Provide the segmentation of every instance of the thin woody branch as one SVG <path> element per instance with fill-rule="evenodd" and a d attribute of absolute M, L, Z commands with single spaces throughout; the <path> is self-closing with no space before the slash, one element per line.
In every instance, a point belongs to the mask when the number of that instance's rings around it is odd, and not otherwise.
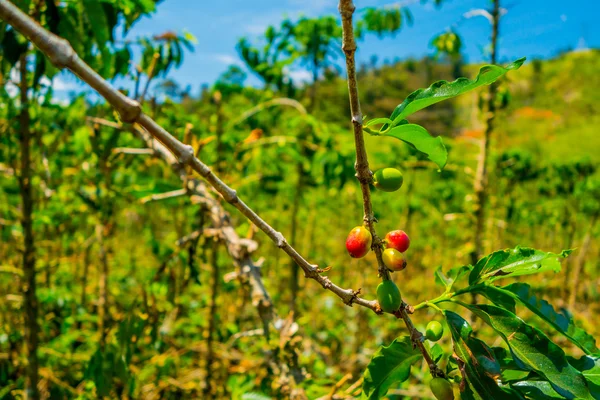
<path fill-rule="evenodd" d="M 7 0 L 0 0 L 0 17 L 18 31 L 24 35 L 45 54 L 58 69 L 68 68 L 94 89 L 111 104 L 120 115 L 121 120 L 126 123 L 136 123 L 143 127 L 153 138 L 164 145 L 169 151 L 175 155 L 180 163 L 188 165 L 205 179 L 227 202 L 231 204 L 267 235 L 276 245 L 293 259 L 302 269 L 307 277 L 315 280 L 324 288 L 332 292 L 342 299 L 344 303 L 348 305 L 357 304 L 368 308 L 376 312 L 381 312 L 376 301 L 371 301 L 358 297 L 356 292 L 351 289 L 344 289 L 331 282 L 327 277 L 320 274 L 317 266 L 312 264 L 299 254 L 297 250 L 290 245 L 282 234 L 273 228 L 238 197 L 236 191 L 228 186 L 212 172 L 210 168 L 194 155 L 194 149 L 190 146 L 182 143 L 159 125 L 151 118 L 143 113 L 139 103 L 129 98 L 114 88 L 80 58 L 66 40 L 55 35 L 43 28 L 25 14 L 13 4 Z"/>
<path fill-rule="evenodd" d="M 363 199 L 364 221 L 370 231 L 373 238 L 372 248 L 376 255 L 380 277 L 384 280 L 390 280 L 390 273 L 382 259 L 382 252 L 383 244 L 376 231 L 375 226 L 376 220 L 373 213 L 369 185 L 372 181 L 372 174 L 369 167 L 362 126 L 363 124 L 358 91 L 355 61 L 356 43 L 354 37 L 352 18 L 355 8 L 352 0 L 339 0 L 339 10 L 342 20 L 343 37 L 342 42 L 342 47 L 346 60 L 348 89 L 356 149 L 356 161 L 355 166 L 357 178 L 360 184 Z M 413 345 L 419 349 L 428 365 L 433 376 L 444 376 L 443 372 L 436 365 L 423 343 L 423 336 L 414 326 L 408 314 L 413 308 L 402 302 L 401 308 L 394 314 L 398 318 L 402 318 L 410 334 Z"/>

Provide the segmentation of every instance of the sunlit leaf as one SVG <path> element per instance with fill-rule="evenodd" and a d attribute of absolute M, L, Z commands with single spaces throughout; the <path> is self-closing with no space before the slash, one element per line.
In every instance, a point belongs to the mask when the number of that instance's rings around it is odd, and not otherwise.
<path fill-rule="evenodd" d="M 432 137 L 427 130 L 419 125 L 406 123 L 397 126 L 381 134 L 381 136 L 387 136 L 396 138 L 403 141 L 423 153 L 427 154 L 428 158 L 442 168 L 446 165 L 448 154 L 441 137 Z"/>
<path fill-rule="evenodd" d="M 397 123 L 404 119 L 408 116 L 422 109 L 444 100 L 452 98 L 482 86 L 490 84 L 511 70 L 518 69 L 524 62 L 526 58 L 521 58 L 505 67 L 490 65 L 486 65 L 480 68 L 478 75 L 473 81 L 467 78 L 459 78 L 453 82 L 441 81 L 436 82 L 426 89 L 419 89 L 408 96 L 391 114 L 390 119 Z"/>
<path fill-rule="evenodd" d="M 513 388 L 517 390 L 517 391 L 531 399 L 541 400 L 564 399 L 564 397 L 559 394 L 555 391 L 550 383 L 546 381 L 534 381 L 531 380 L 527 381 L 523 381 L 514 383 L 510 385 Z"/>
<path fill-rule="evenodd" d="M 563 258 L 569 255 L 571 251 L 564 251 L 560 254 L 556 254 L 533 249 L 531 248 L 517 247 L 514 249 L 499 250 L 479 260 L 470 274 L 469 279 L 469 283 L 473 285 L 479 282 L 490 281 L 509 276 L 517 276 L 549 271 L 558 272 L 562 268 L 558 258 Z"/>

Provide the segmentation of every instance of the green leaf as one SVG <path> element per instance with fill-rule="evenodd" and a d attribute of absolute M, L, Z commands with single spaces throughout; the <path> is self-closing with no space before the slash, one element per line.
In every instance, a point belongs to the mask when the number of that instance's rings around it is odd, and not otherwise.
<path fill-rule="evenodd" d="M 423 153 L 427 154 L 428 158 L 442 168 L 446 165 L 448 154 L 441 137 L 434 137 L 429 134 L 427 130 L 420 125 L 405 123 L 406 124 L 399 125 L 381 134 L 380 136 L 387 136 L 396 138 L 403 141 Z"/>
<path fill-rule="evenodd" d="M 461 397 L 485 400 L 490 399 L 513 399 L 512 394 L 497 385 L 495 378 L 498 375 L 499 367 L 492 350 L 484 343 L 472 336 L 472 328 L 462 317 L 451 311 L 446 311 L 445 315 L 452 336 L 454 352 L 461 359 L 464 364 L 462 367 L 468 383 L 468 388 L 467 395 Z M 491 372 L 488 368 L 493 365 Z"/>
<path fill-rule="evenodd" d="M 442 359 L 444 355 L 444 351 L 442 347 L 437 343 L 430 348 L 430 353 L 433 360 L 437 363 Z"/>
<path fill-rule="evenodd" d="M 593 397 L 596 399 L 600 399 L 600 358 L 587 356 L 582 356 L 580 359 L 568 358 L 569 363 L 575 368 L 582 373 L 587 382 Z"/>
<path fill-rule="evenodd" d="M 17 34 L 14 29 L 9 29 L 4 35 L 0 44 L 0 53 L 3 57 L 8 63 L 11 67 L 15 65 L 18 61 L 20 57 L 23 53 L 27 52 L 28 46 L 27 41 L 20 40 L 21 38 L 20 34 Z"/>
<path fill-rule="evenodd" d="M 100 49 L 105 48 L 110 38 L 110 34 L 107 19 L 101 2 L 96 0 L 84 0 L 83 3 L 90 25 L 96 40 L 96 43 Z"/>
<path fill-rule="evenodd" d="M 521 58 L 505 67 L 490 65 L 486 65 L 480 68 L 478 75 L 473 81 L 467 78 L 459 78 L 453 82 L 441 81 L 436 82 L 426 89 L 419 89 L 408 96 L 393 112 L 390 118 L 396 124 L 410 115 L 422 109 L 444 100 L 452 98 L 482 86 L 490 84 L 511 70 L 520 68 L 526 58 Z"/>
<path fill-rule="evenodd" d="M 576 326 L 570 316 L 556 312 L 553 306 L 543 299 L 539 299 L 533 294 L 529 285 L 524 283 L 515 283 L 501 288 L 487 285 L 478 285 L 481 289 L 476 291 L 483 295 L 499 306 L 507 308 L 505 302 L 517 300 L 563 335 L 588 354 L 594 355 L 598 355 L 600 351 L 596 346 L 595 338 L 582 329 Z M 514 312 L 514 306 L 510 311 Z"/>
<path fill-rule="evenodd" d="M 480 282 L 490 281 L 509 276 L 516 276 L 525 275 L 548 271 L 558 272 L 561 268 L 559 258 L 563 258 L 569 255 L 571 251 L 564 251 L 560 254 L 556 254 L 528 248 L 517 247 L 514 249 L 499 250 L 479 260 L 471 272 L 469 279 L 469 284 L 473 285 Z"/>
<path fill-rule="evenodd" d="M 382 346 L 375 353 L 365 371 L 362 389 L 362 399 L 380 399 L 386 394 L 391 385 L 403 382 L 409 378 L 411 365 L 422 358 L 420 352 L 414 348 L 409 337 L 405 336 L 394 340 L 388 347 Z"/>
<path fill-rule="evenodd" d="M 549 381 L 557 392 L 569 399 L 575 398 L 592 399 L 585 380 L 582 374 L 569 364 L 562 349 L 547 338 L 541 331 L 526 324 L 514 314 L 504 309 L 490 305 L 471 305 L 459 303 L 474 313 L 489 325 L 502 337 L 509 347 L 513 356 L 519 367 L 533 371 L 539 374 Z"/>
<path fill-rule="evenodd" d="M 471 271 L 472 267 L 470 266 L 466 266 L 456 267 L 451 269 L 444 273 L 441 266 L 435 271 L 435 282 L 445 287 L 446 291 L 447 292 L 451 291 L 455 283 L 463 276 L 467 273 Z"/>
<path fill-rule="evenodd" d="M 522 382 L 517 382 L 510 385 L 514 389 L 531 399 L 541 400 L 564 399 L 564 397 L 559 394 L 554 390 L 549 382 L 545 381 L 520 381 Z"/>
<path fill-rule="evenodd" d="M 505 309 L 515 314 L 516 314 L 516 302 L 514 297 L 502 290 L 495 286 L 486 284 L 485 283 L 467 287 L 469 288 L 464 289 L 463 293 L 469 292 L 470 293 L 475 293 L 483 295 L 491 301 L 497 306 Z"/>

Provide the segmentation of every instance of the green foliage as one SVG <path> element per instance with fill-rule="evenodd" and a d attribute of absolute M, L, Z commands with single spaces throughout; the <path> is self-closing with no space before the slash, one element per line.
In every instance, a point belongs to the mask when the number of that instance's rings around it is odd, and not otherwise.
<path fill-rule="evenodd" d="M 450 56 L 454 56 L 459 54 L 462 49 L 462 41 L 460 37 L 457 33 L 453 31 L 449 31 L 441 34 L 437 36 L 432 40 L 431 44 L 436 50 L 437 54 L 445 54 Z"/>
<path fill-rule="evenodd" d="M 364 376 L 362 395 L 362 399 L 378 399 L 383 398 L 392 385 L 403 382 L 409 378 L 411 366 L 421 358 L 421 354 L 413 346 L 410 338 L 405 336 L 394 340 L 389 346 L 381 346 L 375 353 L 365 371 Z"/>
<path fill-rule="evenodd" d="M 293 33 L 293 24 L 288 20 L 284 20 L 278 29 L 270 25 L 265 32 L 264 37 L 265 45 L 261 48 L 252 46 L 249 41 L 245 38 L 240 39 L 237 44 L 237 49 L 242 59 L 246 64 L 249 69 L 262 79 L 267 87 L 273 87 L 291 96 L 293 89 L 293 84 L 286 72 L 289 65 L 293 63 L 292 55 L 294 51 L 294 47 L 291 41 Z"/>
<path fill-rule="evenodd" d="M 509 347 L 513 356 L 519 367 L 536 372 L 549 381 L 553 388 L 566 398 L 577 398 L 588 399 L 592 398 L 583 375 L 568 363 L 564 351 L 550 340 L 541 331 L 526 324 L 514 314 L 509 311 L 496 306 L 488 305 L 464 305 L 471 311 L 494 329 L 504 340 Z"/>
<path fill-rule="evenodd" d="M 470 291 L 479 293 L 487 297 L 496 304 L 500 304 L 509 311 L 515 312 L 515 300 L 526 307 L 531 311 L 538 316 L 588 354 L 599 355 L 599 351 L 596 346 L 594 338 L 584 330 L 576 326 L 571 316 L 566 313 L 559 313 L 555 311 L 554 307 L 545 300 L 537 298 L 528 284 L 522 283 L 515 283 L 502 287 L 498 287 L 490 285 L 477 285 L 471 288 Z"/>
<path fill-rule="evenodd" d="M 317 74 L 319 69 L 329 66 L 337 56 L 342 54 L 339 45 L 342 35 L 342 29 L 335 17 L 328 16 L 317 18 L 310 18 L 302 17 L 295 23 L 292 29 L 292 33 L 294 49 L 292 56 L 299 59 L 302 63 L 307 65 L 312 69 L 314 74 Z"/>
<path fill-rule="evenodd" d="M 412 93 L 398 106 L 394 110 L 390 117 L 394 125 L 401 123 L 406 117 L 422 109 L 444 100 L 452 98 L 482 86 L 490 84 L 511 70 L 519 69 L 526 59 L 522 58 L 504 67 L 490 65 L 486 65 L 480 68 L 478 75 L 473 81 L 467 78 L 460 78 L 452 82 L 442 81 L 435 82 L 428 89 L 420 89 Z"/>
<path fill-rule="evenodd" d="M 564 251 L 560 254 L 545 252 L 529 248 L 524 248 L 519 247 L 509 250 L 499 250 L 479 260 L 471 272 L 469 278 L 469 282 L 472 286 L 477 283 L 489 281 L 491 282 L 497 279 L 531 274 L 548 271 L 559 272 L 561 267 L 559 258 L 563 258 L 569 255 L 571 251 Z"/>
<path fill-rule="evenodd" d="M 363 37 L 366 32 L 372 32 L 376 33 L 378 37 L 382 37 L 389 33 L 395 35 L 406 24 L 411 25 L 413 20 L 412 15 L 409 9 L 404 7 L 379 8 L 369 7 L 364 9 L 362 19 L 357 22 L 355 30 L 358 37 Z"/>
<path fill-rule="evenodd" d="M 509 399 L 514 398 L 511 391 L 499 387 L 493 379 L 498 376 L 499 366 L 493 354 L 487 345 L 480 340 L 472 336 L 473 331 L 470 325 L 461 317 L 457 314 L 451 311 L 446 311 L 445 315 L 452 337 L 454 351 L 461 361 L 462 365 L 460 367 L 464 374 L 469 388 L 471 392 L 470 397 L 474 399 Z"/>
<path fill-rule="evenodd" d="M 421 125 L 405 123 L 392 128 L 380 136 L 389 136 L 401 140 L 415 148 L 417 150 L 427 155 L 430 160 L 435 163 L 441 168 L 445 167 L 447 160 L 447 151 L 441 138 L 442 137 L 432 137 Z"/>

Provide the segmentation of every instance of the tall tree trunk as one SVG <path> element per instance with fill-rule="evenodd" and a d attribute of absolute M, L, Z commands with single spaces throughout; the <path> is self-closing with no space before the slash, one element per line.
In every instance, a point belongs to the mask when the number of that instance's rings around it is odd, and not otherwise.
<path fill-rule="evenodd" d="M 105 238 L 105 225 L 101 224 L 96 226 L 96 232 L 99 250 L 100 266 L 98 287 L 99 291 L 98 304 L 98 330 L 100 334 L 100 347 L 103 349 L 106 342 L 106 329 L 108 302 L 108 283 L 109 269 L 107 251 L 104 240 Z"/>
<path fill-rule="evenodd" d="M 302 160 L 296 165 L 298 179 L 296 184 L 292 207 L 290 239 L 290 243 L 294 246 L 298 245 L 297 241 L 298 233 L 298 215 L 303 196 L 304 186 L 304 177 L 305 173 Z M 298 296 L 299 286 L 299 267 L 296 263 L 292 261 L 291 266 L 290 293 L 290 311 L 296 313 L 297 309 L 297 304 L 296 300 Z M 313 113 L 316 104 L 317 94 L 318 70 L 318 60 L 313 62 L 312 77 L 313 81 L 310 89 L 310 101 L 307 109 L 308 113 Z M 298 138 L 298 144 L 302 159 L 307 158 L 307 152 L 303 141 L 307 139 L 307 135 L 301 133 Z"/>
<path fill-rule="evenodd" d="M 318 72 L 319 66 L 317 60 L 313 60 L 312 79 L 312 84 L 310 90 L 310 100 L 308 108 L 308 112 L 312 114 L 316 106 L 318 87 L 317 89 L 318 81 Z"/>
<path fill-rule="evenodd" d="M 215 398 L 217 388 L 213 381 L 215 373 L 215 358 L 213 344 L 217 323 L 217 303 L 219 287 L 218 247 L 218 243 L 216 241 L 212 247 L 212 255 L 211 270 L 212 274 L 211 281 L 211 287 L 209 313 L 209 324 L 207 338 L 206 378 L 205 395 L 209 398 Z"/>
<path fill-rule="evenodd" d="M 300 161 L 297 165 L 297 174 L 298 178 L 295 189 L 291 213 L 291 221 L 290 244 L 297 247 L 298 216 L 303 192 L 304 171 L 302 163 Z M 290 311 L 295 313 L 297 308 L 296 301 L 299 289 L 299 266 L 292 259 L 291 264 L 290 295 Z"/>
<path fill-rule="evenodd" d="M 19 183 L 22 206 L 22 216 L 21 221 L 24 238 L 23 263 L 23 283 L 25 326 L 25 347 L 28 361 L 25 382 L 25 392 L 26 398 L 35 400 L 39 399 L 39 392 L 37 388 L 39 377 L 38 371 L 39 367 L 37 350 L 38 346 L 38 329 L 37 317 L 38 313 L 36 292 L 35 247 L 32 224 L 33 204 L 31 181 L 32 176 L 30 154 L 30 145 L 31 139 L 29 105 L 27 94 L 28 90 L 27 71 L 27 57 L 25 53 L 20 56 L 19 64 L 20 80 L 20 97 L 21 109 L 19 123 L 20 121 L 21 172 L 19 178 Z"/>
<path fill-rule="evenodd" d="M 495 103 L 497 88 L 497 84 L 490 84 L 488 91 L 486 125 L 483 139 L 482 138 L 474 186 L 476 201 L 475 221 L 476 220 L 474 239 L 474 247 L 471 253 L 471 261 L 474 265 L 483 254 L 483 239 L 485 228 L 485 220 L 486 218 L 485 209 L 487 197 L 488 181 L 488 172 L 487 167 L 489 155 L 489 144 L 494 128 L 494 121 L 496 108 Z M 491 63 L 496 65 L 497 59 L 497 43 L 499 27 L 500 9 L 499 0 L 493 0 L 493 9 L 491 10 L 492 20 L 491 51 Z"/>
<path fill-rule="evenodd" d="M 215 169 L 216 173 L 220 175 L 222 172 L 222 164 L 223 146 L 222 137 L 224 132 L 223 123 L 224 118 L 223 113 L 222 98 L 222 94 L 218 91 L 213 95 L 213 99 L 217 107 L 216 112 L 217 119 L 216 124 L 216 156 Z"/>
<path fill-rule="evenodd" d="M 595 214 L 590 221 L 590 225 L 587 232 L 582 244 L 580 252 L 577 258 L 573 272 L 571 277 L 570 288 L 570 293 L 569 295 L 568 308 L 573 311 L 575 303 L 578 290 L 580 274 L 584 264 L 586 256 L 590 246 L 591 242 L 592 235 L 598 220 L 599 214 Z"/>
<path fill-rule="evenodd" d="M 89 244 L 85 243 L 84 244 L 83 267 L 81 279 L 81 288 L 80 303 L 80 307 L 85 310 L 86 306 L 86 290 L 88 278 L 90 259 L 91 241 Z"/>

